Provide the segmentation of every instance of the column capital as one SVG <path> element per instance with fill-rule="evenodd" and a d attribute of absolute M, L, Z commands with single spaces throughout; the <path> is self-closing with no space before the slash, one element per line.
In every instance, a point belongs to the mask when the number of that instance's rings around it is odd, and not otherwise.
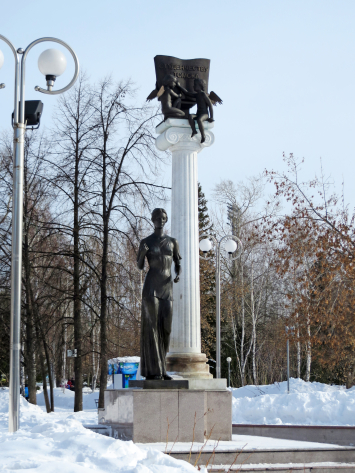
<path fill-rule="evenodd" d="M 193 137 L 191 137 L 191 128 L 187 119 L 174 119 L 170 118 L 156 126 L 156 131 L 159 135 L 156 140 L 156 145 L 159 150 L 163 151 L 170 150 L 172 151 L 186 149 L 190 151 L 199 153 L 203 149 L 210 146 L 214 143 L 214 134 L 209 130 L 214 127 L 214 123 L 204 122 L 206 141 L 201 144 L 201 136 L 199 132 Z"/>

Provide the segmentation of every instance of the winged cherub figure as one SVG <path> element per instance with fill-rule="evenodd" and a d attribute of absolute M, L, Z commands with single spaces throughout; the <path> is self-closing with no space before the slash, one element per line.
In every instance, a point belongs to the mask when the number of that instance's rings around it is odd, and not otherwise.
<path fill-rule="evenodd" d="M 163 84 L 158 91 L 158 87 L 152 91 L 149 95 L 146 100 L 150 101 L 157 97 L 161 103 L 162 111 L 165 120 L 169 118 L 187 118 L 185 112 L 181 110 L 181 94 L 177 94 L 173 89 L 177 86 L 177 79 L 172 75 L 166 75 L 163 80 Z"/>
<path fill-rule="evenodd" d="M 182 87 L 177 82 L 177 87 L 187 96 L 195 99 L 197 106 L 197 110 L 196 114 L 189 115 L 192 119 L 189 119 L 190 125 L 192 129 L 192 133 L 191 137 L 197 134 L 196 126 L 195 121 L 197 121 L 198 125 L 201 135 L 201 143 L 205 142 L 205 134 L 203 122 L 205 121 L 212 122 L 214 121 L 213 116 L 213 109 L 212 105 L 222 104 L 223 103 L 219 96 L 212 91 L 208 94 L 205 90 L 206 86 L 206 82 L 203 80 L 198 78 L 194 80 L 194 92 L 190 92 Z"/>

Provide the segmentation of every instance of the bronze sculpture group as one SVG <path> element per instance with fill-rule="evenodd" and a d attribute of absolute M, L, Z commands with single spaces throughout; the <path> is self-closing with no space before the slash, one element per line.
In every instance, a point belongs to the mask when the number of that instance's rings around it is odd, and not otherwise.
<path fill-rule="evenodd" d="M 160 207 L 152 211 L 152 221 L 154 225 L 154 233 L 141 241 L 137 257 L 137 265 L 140 270 L 144 269 L 145 258 L 148 262 L 149 269 L 144 282 L 142 297 L 141 324 L 141 373 L 147 380 L 172 380 L 166 371 L 166 355 L 168 351 L 172 324 L 173 302 L 173 282 L 178 283 L 181 270 L 179 248 L 177 240 L 164 234 L 164 226 L 168 219 L 166 211 Z M 222 104 L 222 100 L 213 92 L 208 93 L 208 80 L 210 64 L 210 60 L 206 59 L 183 60 L 168 56 L 157 56 L 154 58 L 156 73 L 156 87 L 147 98 L 148 102 L 157 97 L 161 104 L 164 121 L 169 118 L 188 119 L 192 132 L 191 138 L 197 134 L 196 121 L 201 135 L 201 144 L 206 140 L 204 125 L 204 121 L 213 122 L 213 105 Z M 176 278 L 172 280 L 171 269 L 174 262 Z M 197 104 L 197 110 L 195 114 L 191 114 L 189 109 Z"/>
<path fill-rule="evenodd" d="M 197 121 L 201 136 L 201 143 L 205 142 L 205 135 L 203 121 L 213 122 L 213 105 L 222 104 L 222 100 L 213 92 L 207 93 L 205 80 L 200 78 L 195 78 L 193 84 L 193 91 L 190 91 L 183 87 L 175 76 L 171 74 L 167 74 L 164 78 L 160 87 L 157 81 L 156 87 L 147 98 L 147 102 L 156 98 L 161 102 L 162 112 L 164 116 L 164 121 L 169 118 L 183 118 L 188 120 L 192 130 L 191 138 L 197 133 L 195 120 Z M 188 98 L 192 105 L 197 104 L 197 110 L 196 114 L 189 114 L 189 108 L 182 110 L 182 99 Z"/>

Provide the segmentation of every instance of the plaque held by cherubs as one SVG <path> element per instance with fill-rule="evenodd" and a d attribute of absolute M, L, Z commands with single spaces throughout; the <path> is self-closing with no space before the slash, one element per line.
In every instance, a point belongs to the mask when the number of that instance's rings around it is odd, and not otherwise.
<path fill-rule="evenodd" d="M 166 211 L 160 207 L 152 211 L 152 219 L 154 226 L 154 233 L 141 241 L 137 258 L 137 265 L 140 270 L 144 269 L 145 258 L 147 258 L 149 269 L 144 282 L 142 297 L 141 322 L 141 339 L 140 343 L 141 351 L 141 375 L 148 380 L 171 380 L 166 371 L 166 357 L 169 347 L 173 313 L 173 282 L 178 283 L 181 269 L 180 262 L 181 258 L 177 240 L 164 233 L 164 226 L 168 220 Z M 172 279 L 171 269 L 173 261 L 176 278 Z"/>
<path fill-rule="evenodd" d="M 185 60 L 173 57 L 159 55 L 154 57 L 156 77 L 156 87 L 147 98 L 147 102 L 157 98 L 161 105 L 162 114 L 164 115 L 164 121 L 170 118 L 188 120 L 192 131 L 192 137 L 197 134 L 196 123 L 201 134 L 201 144 L 206 141 L 204 121 L 213 122 L 214 120 L 213 105 L 222 104 L 222 100 L 214 91 L 208 92 L 210 60 L 201 58 L 197 59 Z M 190 114 L 190 108 L 197 105 L 196 113 Z"/>

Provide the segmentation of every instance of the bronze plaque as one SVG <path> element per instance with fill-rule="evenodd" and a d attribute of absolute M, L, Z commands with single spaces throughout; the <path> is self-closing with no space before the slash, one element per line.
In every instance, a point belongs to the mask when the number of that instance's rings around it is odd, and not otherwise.
<path fill-rule="evenodd" d="M 194 92 L 194 78 L 202 79 L 206 81 L 206 92 L 208 92 L 208 85 L 210 64 L 210 60 L 201 58 L 185 60 L 169 56 L 157 55 L 154 59 L 156 75 L 157 89 L 158 91 L 160 88 L 163 80 L 166 75 L 172 75 L 177 78 L 181 86 L 191 92 Z M 182 102 L 182 109 L 188 109 L 195 104 L 183 97 Z"/>

